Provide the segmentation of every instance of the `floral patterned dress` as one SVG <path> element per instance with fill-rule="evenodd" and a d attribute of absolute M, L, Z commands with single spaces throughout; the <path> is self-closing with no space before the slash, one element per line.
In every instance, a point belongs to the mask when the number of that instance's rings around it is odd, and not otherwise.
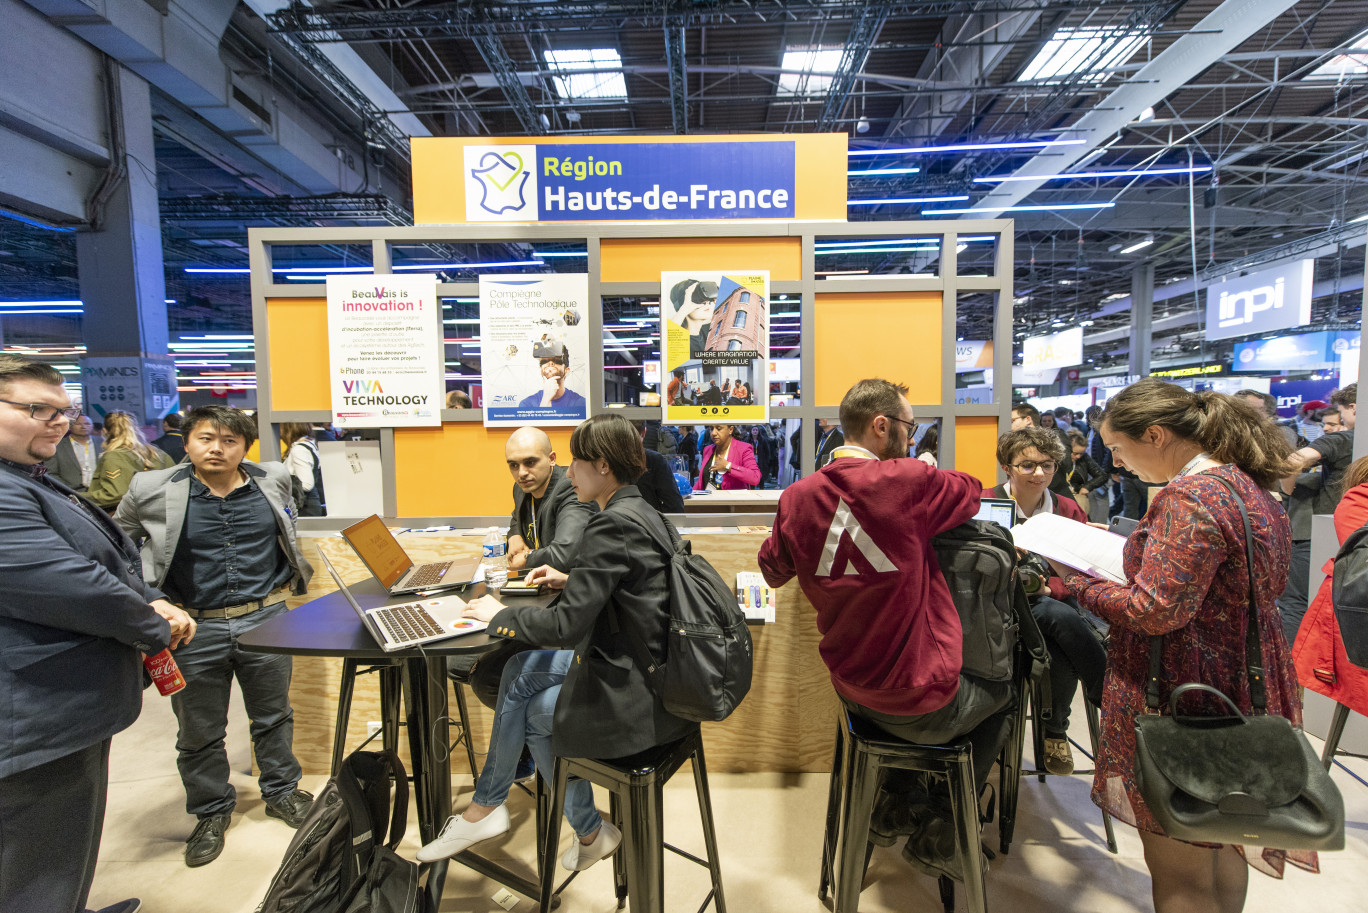
<path fill-rule="evenodd" d="M 1092 794 L 1094 802 L 1115 817 L 1150 833 L 1164 833 L 1138 791 L 1135 769 L 1134 717 L 1146 711 L 1144 689 L 1148 673 L 1150 636 L 1163 635 L 1160 687 L 1164 714 L 1171 690 L 1188 681 L 1205 683 L 1223 691 L 1247 714 L 1251 703 L 1245 659 L 1247 615 L 1250 598 L 1243 524 L 1234 496 L 1214 475 L 1232 481 L 1247 505 L 1254 541 L 1256 599 L 1267 692 L 1267 710 L 1301 726 L 1301 708 L 1294 669 L 1274 602 L 1285 586 L 1290 556 L 1290 527 L 1282 509 L 1242 471 L 1229 464 L 1174 479 L 1158 494 L 1124 548 L 1125 585 L 1071 573 L 1064 582 L 1082 605 L 1111 624 L 1102 713 L 1102 734 Z M 1318 872 L 1316 853 L 1262 848 L 1251 854 L 1240 849 L 1252 866 L 1280 878 L 1286 861 Z M 1183 710 L 1197 714 L 1220 715 L 1222 706 L 1208 695 L 1185 697 Z"/>

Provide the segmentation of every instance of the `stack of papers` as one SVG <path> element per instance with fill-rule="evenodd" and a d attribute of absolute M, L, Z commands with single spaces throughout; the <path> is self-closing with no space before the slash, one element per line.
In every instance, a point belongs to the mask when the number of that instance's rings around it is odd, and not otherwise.
<path fill-rule="evenodd" d="M 1040 555 L 1089 575 L 1118 583 L 1126 583 L 1122 554 L 1126 539 L 1111 532 L 1051 514 L 1036 514 L 1024 523 L 1012 528 L 1011 534 L 1017 547 Z"/>

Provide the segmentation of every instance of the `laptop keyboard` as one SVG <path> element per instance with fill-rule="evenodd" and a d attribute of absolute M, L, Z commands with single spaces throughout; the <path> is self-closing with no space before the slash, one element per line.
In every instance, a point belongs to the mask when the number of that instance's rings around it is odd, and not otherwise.
<path fill-rule="evenodd" d="M 419 603 L 387 607 L 383 611 L 375 613 L 376 618 L 395 642 L 405 643 L 444 633 L 443 629 Z"/>
<path fill-rule="evenodd" d="M 421 565 L 405 583 L 405 587 L 419 587 L 428 586 L 440 583 L 445 571 L 450 567 L 450 562 L 441 562 Z"/>

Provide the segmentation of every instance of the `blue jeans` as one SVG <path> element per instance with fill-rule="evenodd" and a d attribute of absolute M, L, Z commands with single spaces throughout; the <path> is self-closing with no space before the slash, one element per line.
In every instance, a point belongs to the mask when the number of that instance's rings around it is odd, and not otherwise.
<path fill-rule="evenodd" d="M 1064 738 L 1067 733 L 1072 701 L 1081 680 L 1087 698 L 1100 706 L 1106 663 L 1106 649 L 1097 628 L 1085 618 L 1081 611 L 1069 604 L 1044 596 L 1032 604 L 1031 611 L 1045 639 L 1050 655 L 1049 671 L 1051 695 L 1050 718 L 1043 721 L 1046 734 L 1051 738 Z M 1104 624 L 1098 619 L 1097 626 Z"/>
<path fill-rule="evenodd" d="M 200 621 L 193 641 L 172 652 L 187 685 L 170 699 L 179 723 L 177 765 L 187 794 L 186 812 L 201 817 L 230 813 L 235 806 L 236 793 L 229 781 L 230 768 L 225 743 L 232 678 L 236 676 L 242 691 L 257 763 L 260 769 L 259 785 L 263 799 L 274 800 L 293 792 L 303 772 L 292 751 L 293 716 L 288 697 L 293 663 L 290 656 L 244 652 L 238 646 L 238 637 L 265 621 L 286 611 L 286 604 L 282 602 L 234 619 L 217 618 Z"/>
<path fill-rule="evenodd" d="M 534 650 L 517 654 L 509 660 L 503 671 L 486 760 L 478 778 L 473 803 L 496 807 L 506 801 L 524 745 L 528 747 L 536 763 L 538 773 L 549 785 L 554 766 L 551 739 L 554 711 L 562 684 L 573 660 L 573 650 Z M 602 821 L 594 802 L 592 786 L 588 781 L 575 779 L 568 782 L 564 810 L 565 815 L 578 837 L 588 836 L 599 828 Z"/>

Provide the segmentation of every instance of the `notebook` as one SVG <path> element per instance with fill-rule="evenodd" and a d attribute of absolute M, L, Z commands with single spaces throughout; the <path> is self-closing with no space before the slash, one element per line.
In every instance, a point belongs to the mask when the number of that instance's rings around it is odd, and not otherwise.
<path fill-rule="evenodd" d="M 335 569 L 325 553 L 320 548 L 319 553 L 324 565 L 349 603 L 379 646 L 388 653 L 448 638 L 484 631 L 487 623 L 461 616 L 467 602 L 456 595 L 415 601 L 411 603 L 363 609 Z"/>
<path fill-rule="evenodd" d="M 983 498 L 979 509 L 973 519 L 994 522 L 1001 526 L 1006 530 L 1011 530 L 1015 524 L 1016 516 L 1016 502 L 1011 499 Z"/>
<path fill-rule="evenodd" d="M 447 560 L 416 565 L 377 515 L 371 516 L 342 530 L 342 535 L 356 552 L 374 576 L 391 595 L 403 595 L 462 586 L 477 580 L 480 563 L 479 559 Z"/>

